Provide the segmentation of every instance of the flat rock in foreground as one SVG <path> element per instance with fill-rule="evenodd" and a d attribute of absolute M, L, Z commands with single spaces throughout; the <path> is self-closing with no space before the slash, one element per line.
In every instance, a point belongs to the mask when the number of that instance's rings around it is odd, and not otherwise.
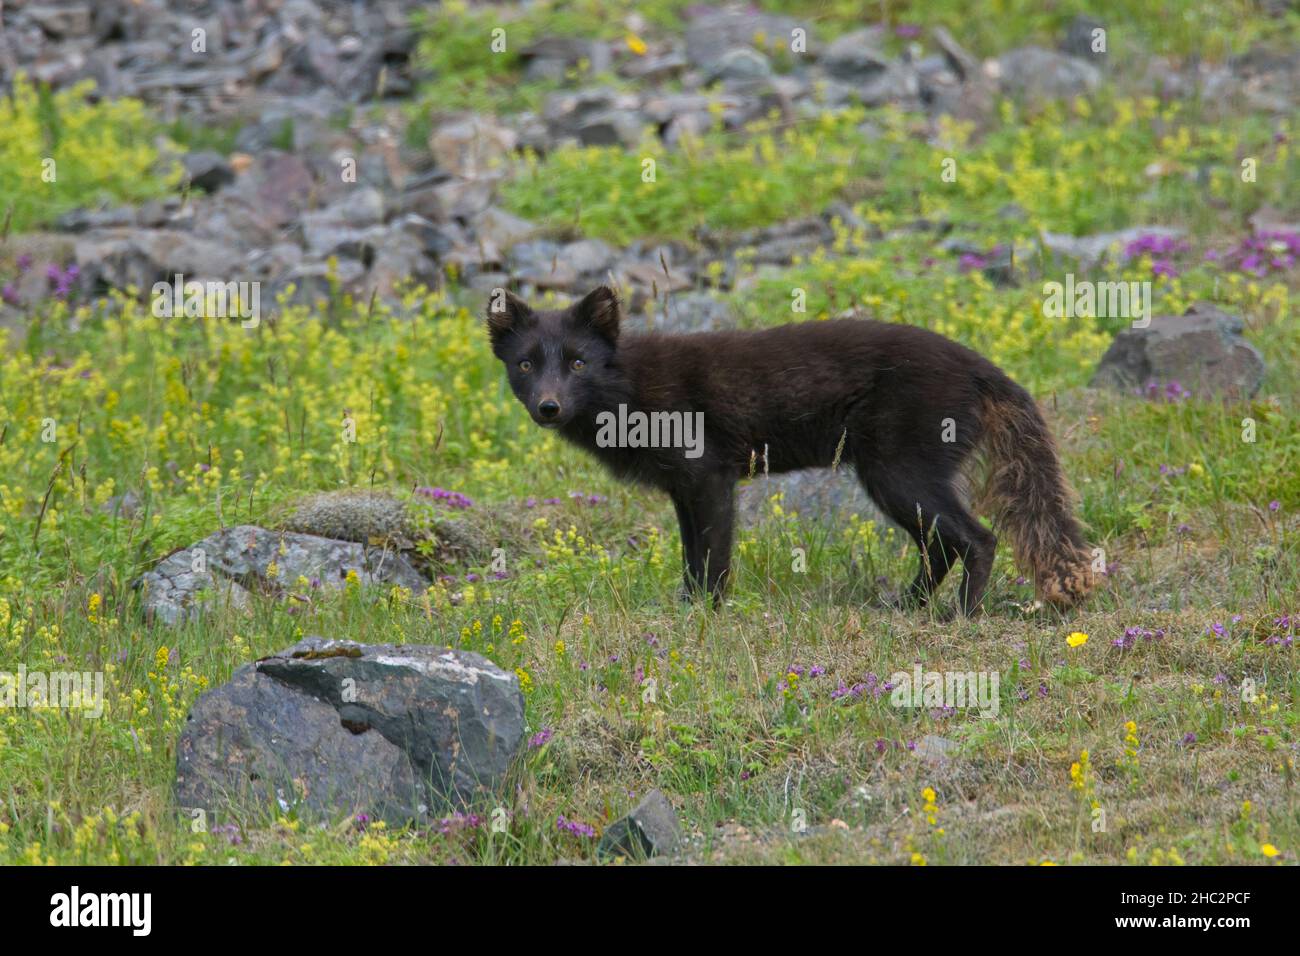
<path fill-rule="evenodd" d="M 228 683 L 205 693 L 195 702 L 177 746 L 176 800 L 185 814 L 201 808 L 209 819 L 222 819 L 235 807 L 281 813 L 292 809 L 333 820 L 359 813 L 397 825 L 439 817 L 449 809 L 483 801 L 501 792 L 511 762 L 524 736 L 524 703 L 517 679 L 478 654 L 426 645 L 371 645 L 309 637 L 289 648 L 238 669 Z"/>

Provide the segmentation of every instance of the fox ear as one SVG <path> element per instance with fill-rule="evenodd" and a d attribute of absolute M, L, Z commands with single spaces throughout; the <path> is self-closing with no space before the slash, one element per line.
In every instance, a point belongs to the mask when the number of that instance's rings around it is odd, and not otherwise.
<path fill-rule="evenodd" d="M 519 331 L 532 322 L 533 313 L 528 304 L 505 288 L 498 288 L 493 290 L 489 299 L 486 315 L 489 334 L 494 346 L 508 334 Z"/>
<path fill-rule="evenodd" d="M 614 345 L 618 337 L 621 308 L 617 293 L 609 286 L 601 285 L 592 291 L 571 309 L 571 315 L 575 324 L 588 327 Z"/>

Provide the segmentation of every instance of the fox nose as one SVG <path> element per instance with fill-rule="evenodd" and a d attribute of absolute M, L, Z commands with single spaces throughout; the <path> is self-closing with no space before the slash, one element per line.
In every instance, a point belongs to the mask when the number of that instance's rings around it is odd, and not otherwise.
<path fill-rule="evenodd" d="M 539 414 L 544 418 L 549 419 L 553 419 L 559 415 L 561 408 L 558 402 L 552 399 L 542 400 L 538 407 Z"/>

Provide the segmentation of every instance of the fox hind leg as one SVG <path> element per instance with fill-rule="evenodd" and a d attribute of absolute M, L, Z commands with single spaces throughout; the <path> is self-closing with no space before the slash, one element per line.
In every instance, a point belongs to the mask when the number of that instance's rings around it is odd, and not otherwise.
<path fill-rule="evenodd" d="M 959 604 L 963 614 L 970 615 L 977 611 L 983 599 L 991 573 L 997 538 L 970 514 L 946 478 L 931 477 L 923 481 L 915 480 L 927 470 L 934 471 L 933 465 L 922 464 L 908 468 L 895 463 L 887 469 L 878 463 L 870 463 L 865 468 L 859 465 L 859 477 L 868 493 L 885 514 L 911 535 L 921 553 L 919 571 L 906 593 L 908 602 L 916 606 L 924 606 L 959 559 L 964 567 L 959 592 Z"/>

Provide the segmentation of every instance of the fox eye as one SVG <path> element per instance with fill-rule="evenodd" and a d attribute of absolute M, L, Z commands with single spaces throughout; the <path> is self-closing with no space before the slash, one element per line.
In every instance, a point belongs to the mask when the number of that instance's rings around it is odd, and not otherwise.
<path fill-rule="evenodd" d="M 574 358 L 571 363 L 571 366 L 574 371 L 580 371 L 584 369 L 587 363 L 581 358 Z"/>
<path fill-rule="evenodd" d="M 521 371 L 526 373 L 532 370 L 532 362 L 526 359 L 519 362 L 518 366 Z"/>

